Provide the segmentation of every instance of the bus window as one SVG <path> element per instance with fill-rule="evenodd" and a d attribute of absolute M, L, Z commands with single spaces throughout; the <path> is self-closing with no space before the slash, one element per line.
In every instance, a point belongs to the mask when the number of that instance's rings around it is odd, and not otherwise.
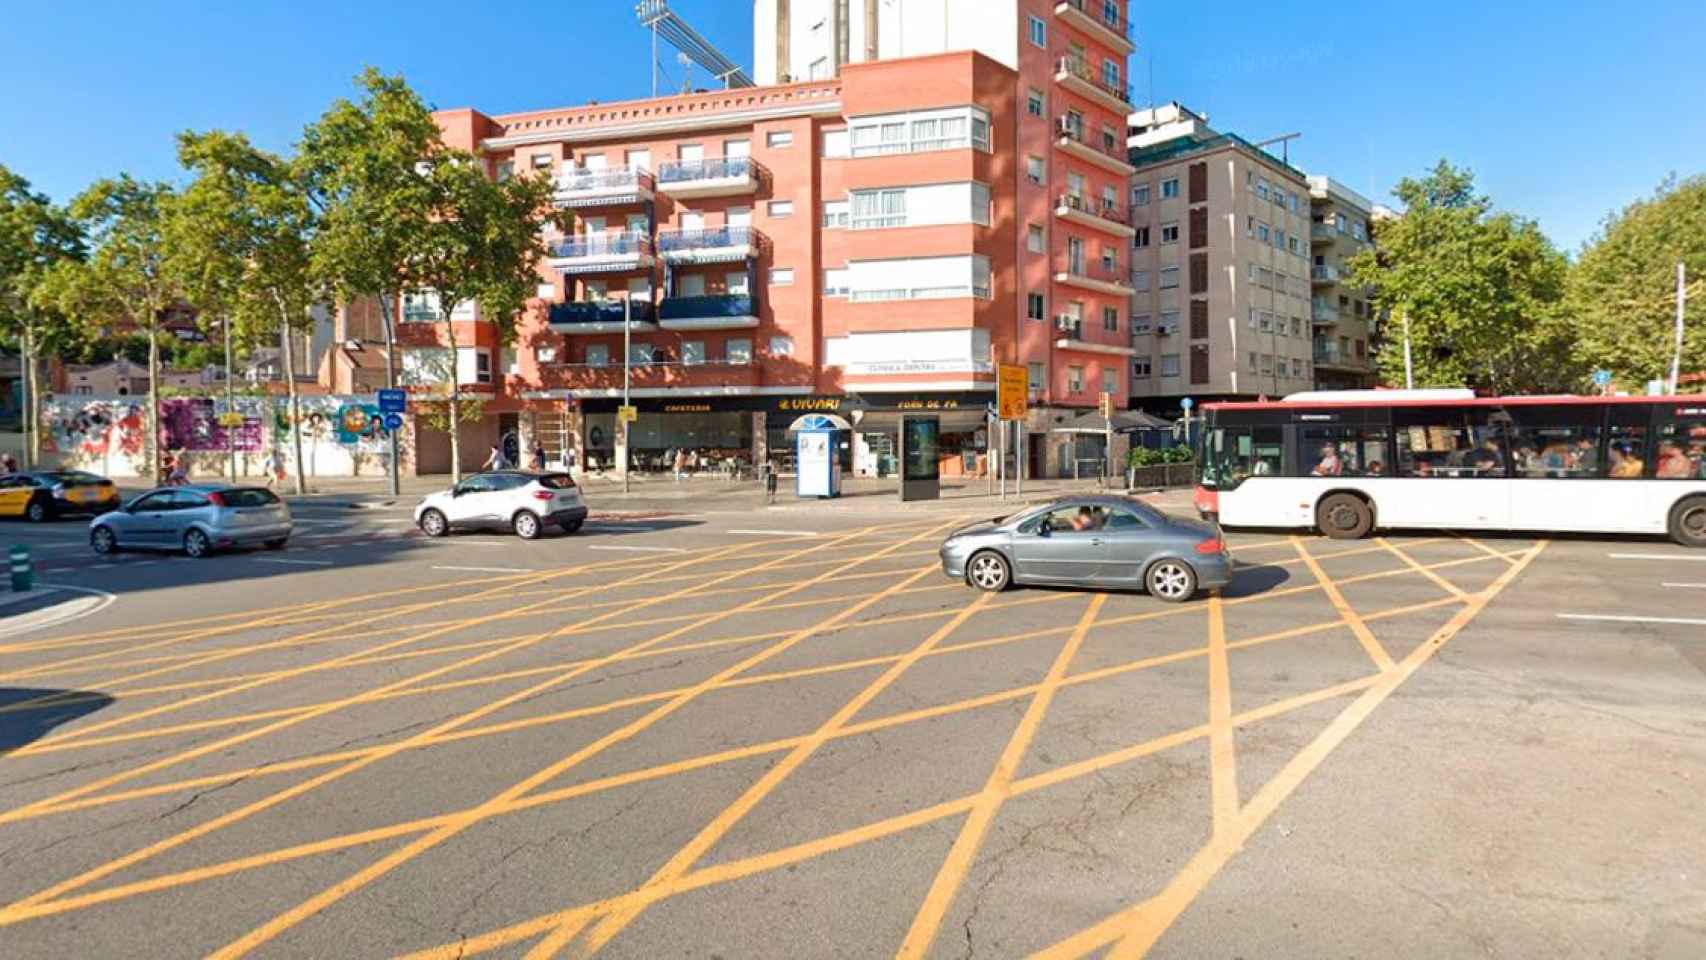
<path fill-rule="evenodd" d="M 1283 471 L 1283 427 L 1219 427 L 1206 433 L 1201 461 L 1201 484 L 1208 488 L 1232 489 L 1251 476 L 1280 476 Z"/>
<path fill-rule="evenodd" d="M 1521 406 L 1510 408 L 1512 422 L 1509 435 L 1513 474 L 1518 477 L 1562 479 L 1598 477 L 1599 473 L 1602 408 L 1597 406 L 1569 405 L 1565 406 Z"/>
<path fill-rule="evenodd" d="M 1300 463 L 1311 476 L 1387 476 L 1390 464 L 1388 431 L 1382 427 L 1305 426 L 1299 429 Z"/>
<path fill-rule="evenodd" d="M 1658 444 L 1654 475 L 1661 479 L 1706 479 L 1706 418 L 1691 418 L 1661 424 L 1657 431 Z"/>
<path fill-rule="evenodd" d="M 1607 450 L 1607 476 L 1614 479 L 1625 479 L 1642 478 L 1648 475 L 1646 467 L 1647 428 L 1643 426 L 1613 425 L 1609 431 Z"/>
<path fill-rule="evenodd" d="M 1490 423 L 1487 408 L 1467 407 L 1424 407 L 1393 410 L 1394 430 L 1397 440 L 1397 476 L 1461 478 L 1506 476 L 1505 456 L 1498 428 Z"/>

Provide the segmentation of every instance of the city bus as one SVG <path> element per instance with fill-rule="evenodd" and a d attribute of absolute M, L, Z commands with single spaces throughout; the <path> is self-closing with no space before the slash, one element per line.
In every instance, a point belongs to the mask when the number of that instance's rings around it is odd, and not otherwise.
<path fill-rule="evenodd" d="M 1424 528 L 1666 535 L 1685 546 L 1706 548 L 1706 396 L 1620 397 L 1531 396 L 1477 397 L 1465 390 L 1381 390 L 1305 392 L 1277 402 L 1206 403 L 1197 440 L 1198 482 L 1194 505 L 1205 516 L 1230 527 L 1314 528 L 1335 539 L 1360 539 L 1376 529 Z"/>

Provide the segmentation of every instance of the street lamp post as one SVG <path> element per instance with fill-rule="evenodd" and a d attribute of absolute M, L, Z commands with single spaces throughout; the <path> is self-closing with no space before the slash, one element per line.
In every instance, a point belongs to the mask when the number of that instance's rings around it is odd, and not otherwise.
<path fill-rule="evenodd" d="M 228 454 L 228 467 L 231 481 L 234 485 L 237 481 L 236 426 L 237 420 L 234 401 L 232 328 L 231 319 L 228 315 L 222 321 L 222 335 L 224 349 L 226 408 L 224 429 L 227 438 Z"/>
<path fill-rule="evenodd" d="M 630 430 L 632 421 L 627 417 L 627 409 L 630 404 L 630 369 L 631 347 L 632 293 L 624 301 L 623 356 L 623 388 L 621 424 L 622 448 L 622 458 L 621 467 L 624 493 L 631 492 L 630 479 L 631 453 L 630 446 L 631 435 Z"/>

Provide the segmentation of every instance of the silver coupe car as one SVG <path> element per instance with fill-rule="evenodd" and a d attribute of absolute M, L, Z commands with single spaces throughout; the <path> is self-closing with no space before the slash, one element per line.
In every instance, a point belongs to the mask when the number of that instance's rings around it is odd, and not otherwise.
<path fill-rule="evenodd" d="M 1000 591 L 1012 584 L 1114 588 L 1142 588 L 1162 601 L 1184 602 L 1203 590 L 1229 584 L 1233 565 L 1216 528 L 1199 521 L 1171 516 L 1133 499 L 1117 496 L 1088 496 L 1063 499 L 998 520 L 956 531 L 939 548 L 944 573 L 985 591 Z"/>

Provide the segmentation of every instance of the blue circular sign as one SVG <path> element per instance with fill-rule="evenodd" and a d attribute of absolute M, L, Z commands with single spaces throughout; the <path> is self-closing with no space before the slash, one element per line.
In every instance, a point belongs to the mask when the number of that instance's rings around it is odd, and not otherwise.
<path fill-rule="evenodd" d="M 385 428 L 390 431 L 395 431 L 401 428 L 403 421 L 402 416 L 396 413 L 390 413 L 385 415 L 383 423 Z"/>
<path fill-rule="evenodd" d="M 1194 402 L 1189 396 L 1181 399 L 1181 405 L 1183 409 L 1188 410 L 1194 406 Z"/>

